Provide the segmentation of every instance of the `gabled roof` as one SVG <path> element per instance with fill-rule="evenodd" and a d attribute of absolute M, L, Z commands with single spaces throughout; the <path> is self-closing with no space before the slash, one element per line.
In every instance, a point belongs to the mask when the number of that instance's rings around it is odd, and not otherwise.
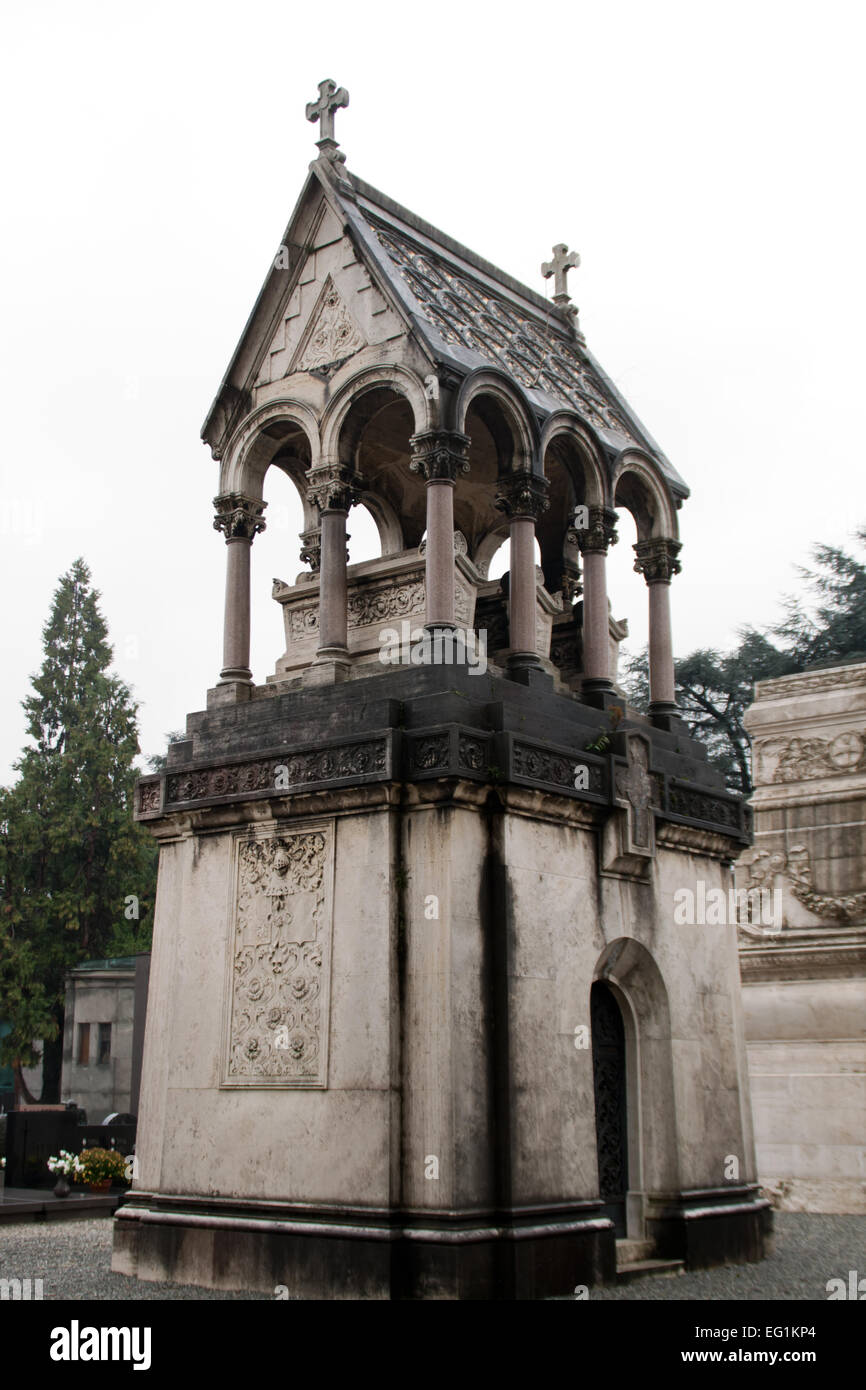
<path fill-rule="evenodd" d="M 493 364 L 515 379 L 541 419 L 566 407 L 588 423 L 612 455 L 633 444 L 655 457 L 675 496 L 687 497 L 688 487 L 570 325 L 549 301 L 349 172 L 321 159 L 314 161 L 282 243 L 301 256 L 311 197 L 326 199 L 346 229 L 360 259 L 406 318 L 433 363 L 451 368 L 460 375 Z M 241 400 L 253 384 L 257 343 L 263 344 L 286 293 L 285 272 L 271 269 L 201 433 L 214 447 L 217 410 L 224 420 L 235 413 L 234 402 Z"/>

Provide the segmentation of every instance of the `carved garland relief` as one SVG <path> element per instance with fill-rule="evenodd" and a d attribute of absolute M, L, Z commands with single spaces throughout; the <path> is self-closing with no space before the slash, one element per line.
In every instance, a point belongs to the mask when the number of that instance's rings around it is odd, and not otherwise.
<path fill-rule="evenodd" d="M 849 729 L 832 738 L 768 737 L 755 743 L 755 753 L 760 785 L 789 783 L 847 773 L 862 772 L 866 767 L 866 739 L 863 732 Z"/>
<path fill-rule="evenodd" d="M 424 579 L 395 586 L 390 584 L 363 592 L 350 593 L 347 606 L 348 628 L 357 628 L 425 612 L 426 592 Z M 295 641 L 318 631 L 318 605 L 291 608 L 291 634 Z M 469 593 L 461 584 L 455 582 L 455 614 L 459 622 L 468 623 L 470 607 Z"/>
<path fill-rule="evenodd" d="M 326 1088 L 332 900 L 333 822 L 328 820 L 281 832 L 268 829 L 238 837 L 233 893 L 222 1086 Z"/>
<path fill-rule="evenodd" d="M 846 923 L 860 922 L 866 915 L 866 892 L 862 891 L 835 895 L 815 891 L 810 853 L 806 845 L 796 844 L 785 850 L 770 851 L 756 849 L 738 862 L 749 872 L 748 890 L 760 889 L 771 892 L 779 874 L 787 878 L 792 895 L 816 916 Z"/>

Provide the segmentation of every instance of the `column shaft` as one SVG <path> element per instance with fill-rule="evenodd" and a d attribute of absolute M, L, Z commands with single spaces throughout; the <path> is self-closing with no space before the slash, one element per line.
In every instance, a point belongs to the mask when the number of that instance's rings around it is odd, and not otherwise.
<path fill-rule="evenodd" d="M 252 677 L 250 666 L 250 578 L 251 538 L 231 537 L 227 540 L 226 553 L 227 558 L 224 621 L 223 667 L 221 673 L 221 681 L 249 681 Z"/>
<path fill-rule="evenodd" d="M 537 651 L 536 623 L 535 527 L 537 518 L 548 506 L 548 483 L 543 475 L 529 470 L 517 470 L 499 477 L 495 506 L 509 516 L 510 552 L 509 604 L 509 666 L 511 678 L 529 682 L 529 672 L 543 668 Z"/>
<path fill-rule="evenodd" d="M 347 629 L 347 605 L 346 510 L 329 509 L 322 512 L 319 614 L 319 654 L 334 651 L 345 652 L 348 646 Z"/>
<path fill-rule="evenodd" d="M 266 528 L 263 514 L 266 504 L 239 493 L 224 493 L 214 499 L 215 509 L 214 528 L 224 534 L 226 539 L 226 576 L 223 649 L 223 666 L 219 684 L 251 684 L 250 653 L 250 554 L 253 537 Z"/>
<path fill-rule="evenodd" d="M 583 561 L 583 667 L 582 690 L 593 703 L 604 702 L 605 694 L 613 689 L 610 671 L 610 643 L 606 572 L 607 547 L 617 542 L 615 511 L 602 506 L 579 507 L 583 514 L 582 524 L 578 525 L 576 513 L 574 530 L 568 533 L 581 550 Z"/>
<path fill-rule="evenodd" d="M 426 510 L 427 524 L 426 547 L 426 624 L 428 628 L 454 626 L 454 534 L 453 515 L 454 483 L 448 479 L 434 478 L 426 483 Z"/>
<path fill-rule="evenodd" d="M 584 574 L 583 617 L 583 682 L 599 682 L 610 683 L 610 660 L 609 619 L 606 580 L 606 552 L 598 550 L 586 550 L 583 557 Z"/>
<path fill-rule="evenodd" d="M 509 644 L 513 655 L 536 656 L 536 590 L 535 557 L 535 522 L 531 516 L 512 516 L 510 523 L 510 625 Z"/>
<path fill-rule="evenodd" d="M 637 542 L 634 547 L 636 555 L 635 570 L 644 575 L 649 591 L 649 654 L 650 712 L 661 719 L 676 714 L 675 683 L 670 610 L 670 583 L 673 575 L 680 572 L 681 566 L 677 557 L 682 545 L 671 537 L 652 537 Z"/>
<path fill-rule="evenodd" d="M 675 705 L 675 684 L 670 610 L 670 582 L 658 581 L 648 585 L 649 597 L 649 668 L 651 705 Z"/>

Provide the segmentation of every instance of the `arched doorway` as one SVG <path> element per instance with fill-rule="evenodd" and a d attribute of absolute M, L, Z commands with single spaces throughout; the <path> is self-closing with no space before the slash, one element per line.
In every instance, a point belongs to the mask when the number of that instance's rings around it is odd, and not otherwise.
<path fill-rule="evenodd" d="M 627 1093 L 625 1028 L 619 1004 L 611 988 L 604 981 L 597 981 L 591 987 L 590 1008 L 599 1188 L 605 1215 L 613 1220 L 617 1238 L 626 1238 L 626 1198 L 629 1186 Z"/>

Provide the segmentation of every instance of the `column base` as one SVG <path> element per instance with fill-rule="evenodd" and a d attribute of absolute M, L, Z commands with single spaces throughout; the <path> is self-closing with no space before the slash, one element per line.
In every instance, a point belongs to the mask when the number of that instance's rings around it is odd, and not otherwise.
<path fill-rule="evenodd" d="M 592 707 L 604 710 L 616 705 L 624 708 L 625 702 L 624 697 L 614 690 L 612 682 L 605 678 L 582 678 L 580 696 L 582 703 Z"/>
<path fill-rule="evenodd" d="M 688 735 L 688 728 L 681 716 L 677 705 L 673 702 L 651 701 L 648 710 L 651 722 L 654 726 L 671 733 Z"/>
<path fill-rule="evenodd" d="M 240 679 L 221 679 L 217 686 L 207 691 L 207 708 L 241 703 L 249 701 L 252 697 L 254 686 L 252 680 Z"/>
<path fill-rule="evenodd" d="M 506 673 L 508 679 L 536 690 L 553 691 L 554 677 L 545 670 L 537 654 L 518 653 L 511 653 L 507 658 Z"/>
<path fill-rule="evenodd" d="M 302 672 L 302 682 L 305 687 L 330 685 L 344 682 L 350 678 L 352 663 L 347 649 L 335 648 L 324 648 L 318 652 L 313 663 Z"/>

